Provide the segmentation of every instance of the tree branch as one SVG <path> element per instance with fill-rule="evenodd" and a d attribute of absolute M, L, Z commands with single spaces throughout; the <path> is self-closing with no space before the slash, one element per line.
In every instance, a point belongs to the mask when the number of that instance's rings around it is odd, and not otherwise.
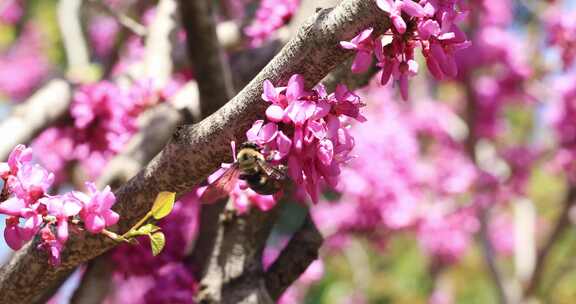
<path fill-rule="evenodd" d="M 477 214 L 480 224 L 480 229 L 478 233 L 482 255 L 488 269 L 488 274 L 494 287 L 499 303 L 504 304 L 509 303 L 507 291 L 504 284 L 504 279 L 502 273 L 499 268 L 496 259 L 493 246 L 488 233 L 488 225 L 490 217 L 490 206 L 479 206 Z M 476 145 L 477 143 L 475 117 L 476 113 L 476 105 L 477 101 L 475 95 L 474 89 L 472 87 L 472 80 L 470 75 L 464 75 L 464 82 L 466 90 L 467 98 L 465 118 L 468 128 L 468 136 L 465 143 L 465 149 L 471 160 L 477 166 L 478 162 L 476 151 Z"/>
<path fill-rule="evenodd" d="M 209 252 L 205 272 L 200 282 L 200 289 L 196 299 L 200 303 L 272 303 L 264 289 L 262 262 L 262 252 L 279 212 L 279 204 L 271 210 L 264 212 L 255 207 L 244 215 L 237 215 L 231 201 L 229 201 L 224 212 L 220 214 L 217 227 L 216 236 L 211 252 Z"/>
<path fill-rule="evenodd" d="M 67 59 L 68 67 L 67 73 L 69 77 L 73 78 L 82 76 L 90 65 L 90 57 L 89 52 L 82 28 L 81 19 L 81 12 L 82 0 L 59 0 L 58 7 L 58 22 Z"/>
<path fill-rule="evenodd" d="M 0 134 L 2 138 L 0 142 L 0 160 L 6 160 L 9 154 L 16 145 L 30 142 L 37 134 L 63 117 L 67 112 L 71 101 L 72 89 L 69 83 L 63 80 L 52 80 L 38 91 L 25 102 L 16 106 L 10 116 L 0 123 Z"/>
<path fill-rule="evenodd" d="M 81 288 L 76 289 L 70 301 L 71 304 L 100 304 L 104 299 L 111 286 L 112 282 L 113 266 L 112 262 L 107 255 L 101 255 L 93 260 L 87 266 L 80 283 Z"/>
<path fill-rule="evenodd" d="M 173 68 L 172 56 L 171 55 L 176 35 L 177 15 L 178 3 L 174 0 L 160 0 L 156 8 L 156 15 L 153 21 L 148 28 L 148 34 L 146 38 L 144 60 L 144 75 L 154 79 L 154 84 L 155 88 L 164 88 L 170 79 Z"/>
<path fill-rule="evenodd" d="M 310 264 L 318 258 L 318 251 L 323 242 L 323 238 L 309 215 L 307 215 L 301 227 L 292 237 L 287 245 L 265 274 L 266 287 L 271 297 L 276 300 L 283 294 L 286 289 L 304 273 Z"/>
<path fill-rule="evenodd" d="M 115 230 L 119 232 L 126 231 L 150 209 L 156 195 L 161 191 L 173 191 L 182 194 L 201 182 L 224 162 L 228 162 L 232 159 L 229 149 L 230 140 L 242 141 L 245 137 L 245 132 L 255 120 L 262 116 L 267 104 L 261 100 L 263 80 L 268 79 L 276 84 L 285 84 L 291 75 L 299 73 L 305 77 L 307 86 L 311 87 L 322 79 L 328 72 L 353 54 L 340 48 L 339 41 L 350 39 L 362 30 L 371 26 L 375 28 L 375 34 L 382 33 L 389 25 L 389 21 L 385 14 L 379 11 L 373 1 L 365 0 L 345 0 L 334 9 L 319 12 L 314 20 L 305 24 L 297 36 L 289 42 L 279 54 L 234 98 L 218 111 L 198 124 L 178 128 L 163 151 L 156 157 L 137 175 L 115 192 L 117 199 L 115 209 L 122 215 L 119 224 Z M 46 254 L 36 249 L 36 243 L 29 243 L 7 264 L 0 268 L 0 302 L 13 303 L 26 303 L 38 298 L 42 289 L 49 288 L 71 269 L 82 263 L 95 257 L 114 247 L 116 243 L 102 236 L 80 234 L 71 236 L 62 254 L 62 264 L 58 267 L 49 266 Z"/>
<path fill-rule="evenodd" d="M 200 91 L 201 111 L 203 117 L 206 117 L 216 111 L 228 101 L 233 95 L 233 88 L 230 70 L 219 43 L 216 30 L 212 8 L 212 1 L 206 0 L 198 0 L 192 1 L 184 0 L 180 0 L 182 19 L 182 23 L 187 35 L 188 56 L 192 63 Z"/>
<path fill-rule="evenodd" d="M 128 16 L 121 12 L 115 10 L 111 8 L 105 3 L 100 0 L 90 0 L 91 5 L 92 4 L 100 10 L 107 14 L 111 16 L 123 27 L 127 29 L 134 34 L 138 36 L 143 37 L 147 35 L 147 30 L 144 26 Z"/>

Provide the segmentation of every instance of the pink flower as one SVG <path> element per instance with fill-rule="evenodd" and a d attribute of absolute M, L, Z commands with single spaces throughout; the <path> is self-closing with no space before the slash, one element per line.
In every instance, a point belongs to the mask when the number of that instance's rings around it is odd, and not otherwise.
<path fill-rule="evenodd" d="M 44 195 L 52 184 L 54 180 L 54 174 L 48 171 L 38 164 L 28 164 L 28 165 L 21 167 L 16 176 L 9 176 L 7 180 L 7 184 L 10 191 L 30 204 L 36 202 L 36 200 Z"/>
<path fill-rule="evenodd" d="M 51 265 L 55 266 L 60 264 L 60 255 L 62 250 L 65 244 L 59 240 L 54 234 L 48 224 L 41 229 L 40 235 L 41 237 L 41 242 L 38 246 L 38 248 L 43 249 L 48 253 L 49 257 L 49 261 Z"/>
<path fill-rule="evenodd" d="M 14 102 L 20 102 L 30 95 L 34 89 L 40 85 L 47 75 L 50 69 L 49 63 L 42 45 L 42 39 L 40 32 L 34 24 L 30 23 L 24 27 L 24 33 L 19 36 L 15 44 L 12 45 L 8 51 L 0 55 L 0 65 L 3 69 L 0 69 L 0 92 L 6 95 Z"/>
<path fill-rule="evenodd" d="M 19 144 L 12 150 L 8 157 L 8 163 L 2 163 L 2 170 L 1 174 L 2 178 L 7 178 L 8 175 L 16 175 L 23 164 L 29 163 L 32 159 L 32 149 L 25 146 L 21 144 Z"/>
<path fill-rule="evenodd" d="M 6 227 L 4 231 L 4 235 L 6 242 L 10 248 L 14 250 L 18 250 L 27 242 L 34 236 L 39 229 L 42 222 L 42 215 L 32 215 L 24 219 L 24 223 L 23 226 L 19 226 L 19 218 L 17 217 L 10 216 L 6 218 Z"/>
<path fill-rule="evenodd" d="M 119 215 L 110 209 L 115 202 L 116 199 L 109 186 L 106 186 L 103 191 L 98 191 L 94 183 L 85 183 L 88 190 L 88 194 L 80 192 L 73 192 L 73 196 L 83 204 L 83 207 L 79 214 L 81 219 L 83 220 L 87 230 L 92 233 L 100 233 L 105 228 L 116 224 L 119 219 Z"/>
<path fill-rule="evenodd" d="M 58 239 L 61 243 L 65 243 L 68 238 L 68 222 L 69 218 L 79 214 L 83 206 L 76 198 L 69 194 L 65 194 L 67 195 L 51 196 L 40 199 L 40 203 L 44 204 L 46 206 L 48 215 L 54 216 L 56 219 L 57 231 L 57 235 Z"/>
<path fill-rule="evenodd" d="M 18 22 L 21 18 L 23 16 L 23 12 L 21 0 L 5 0 L 2 4 L 0 12 L 0 22 L 8 24 L 14 24 Z"/>
<path fill-rule="evenodd" d="M 23 145 L 17 145 L 10 154 L 8 158 L 8 163 L 0 163 L 0 177 L 4 179 L 7 188 L 11 194 L 14 194 L 27 205 L 35 203 L 37 199 L 43 196 L 54 181 L 54 175 L 39 165 L 31 163 L 32 157 L 32 148 L 27 148 Z M 17 203 L 13 199 L 10 204 Z"/>
<path fill-rule="evenodd" d="M 271 209 L 276 205 L 277 201 L 274 195 L 262 195 L 257 193 L 248 187 L 244 181 L 239 181 L 235 188 L 231 192 L 230 196 L 234 204 L 235 210 L 240 214 L 244 214 L 248 212 L 252 206 L 255 206 L 262 211 L 267 211 Z"/>
<path fill-rule="evenodd" d="M 244 32 L 250 39 L 251 46 L 255 47 L 261 45 L 271 37 L 277 29 L 278 29 L 288 22 L 299 7 L 300 0 L 264 0 L 261 1 L 257 10 L 256 9 L 255 18 L 251 24 L 244 28 Z"/>
<path fill-rule="evenodd" d="M 356 36 L 349 41 L 341 41 L 340 44 L 344 49 L 353 50 L 357 51 L 356 55 L 351 67 L 352 72 L 357 73 L 362 73 L 366 71 L 369 67 L 372 59 L 371 55 L 373 47 L 373 42 L 370 36 L 373 32 L 373 28 L 367 28 L 361 32 Z"/>
<path fill-rule="evenodd" d="M 406 32 L 407 26 L 401 15 L 402 11 L 412 17 L 424 17 L 428 14 L 426 10 L 421 6 L 415 2 L 411 0 L 376 0 L 377 5 L 380 9 L 389 14 L 393 24 L 396 30 L 399 34 L 403 34 Z"/>
<path fill-rule="evenodd" d="M 351 92 L 344 86 L 339 86 L 334 94 L 327 95 L 324 86 L 318 86 L 308 93 L 304 88 L 304 80 L 302 76 L 296 74 L 291 77 L 286 87 L 276 87 L 269 81 L 264 82 L 264 88 L 263 99 L 271 103 L 266 112 L 268 119 L 272 121 L 267 123 L 262 120 L 256 121 L 246 134 L 248 139 L 262 146 L 263 152 L 276 162 L 284 162 L 288 164 L 289 176 L 298 184 L 302 185 L 314 202 L 318 201 L 320 184 L 322 180 L 333 187 L 337 184 L 337 178 L 340 172 L 339 165 L 349 159 L 348 155 L 354 145 L 353 140 L 346 128 L 346 124 L 339 121 L 346 116 L 362 121 L 366 119 L 359 113 L 359 108 L 363 106 L 358 96 Z M 288 127 L 293 129 L 293 134 L 291 139 L 283 131 Z"/>
<path fill-rule="evenodd" d="M 425 252 L 444 262 L 455 262 L 463 255 L 471 243 L 473 234 L 479 229 L 479 224 L 473 213 L 473 209 L 460 209 L 453 213 L 445 214 L 438 210 L 437 212 L 427 212 L 424 218 L 418 226 L 418 239 Z"/>

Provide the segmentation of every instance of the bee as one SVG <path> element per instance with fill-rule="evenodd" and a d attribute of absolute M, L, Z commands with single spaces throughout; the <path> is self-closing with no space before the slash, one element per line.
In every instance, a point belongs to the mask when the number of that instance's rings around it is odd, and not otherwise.
<path fill-rule="evenodd" d="M 241 146 L 236 156 L 236 161 L 217 179 L 207 187 L 200 197 L 200 201 L 204 203 L 211 203 L 228 195 L 237 183 L 238 179 L 245 180 L 249 187 L 257 193 L 263 195 L 270 195 L 278 193 L 283 187 L 287 179 L 287 168 L 282 165 L 272 165 L 263 155 L 259 146 L 252 142 L 244 142 Z"/>

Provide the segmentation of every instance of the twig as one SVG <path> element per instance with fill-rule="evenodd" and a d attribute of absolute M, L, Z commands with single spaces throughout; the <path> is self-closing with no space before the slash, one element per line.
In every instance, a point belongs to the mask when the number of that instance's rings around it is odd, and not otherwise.
<path fill-rule="evenodd" d="M 66 114 L 71 101 L 72 89 L 69 83 L 63 80 L 52 80 L 38 91 L 25 102 L 15 107 L 11 115 L 0 123 L 0 134 L 2 138 L 0 142 L 0 160 L 6 160 L 9 154 L 16 144 L 27 144 L 39 133 L 47 127 L 55 123 Z"/>
<path fill-rule="evenodd" d="M 481 247 L 484 259 L 488 267 L 489 273 L 496 290 L 499 303 L 505 304 L 509 303 L 507 294 L 504 285 L 504 281 L 501 273 L 498 267 L 494 250 L 491 240 L 489 238 L 488 228 L 489 218 L 489 209 L 483 207 L 479 207 L 482 209 L 478 211 L 478 216 L 480 223 L 480 230 L 479 235 Z"/>
<path fill-rule="evenodd" d="M 560 212 L 559 218 L 556 220 L 554 228 L 542 247 L 538 252 L 535 266 L 531 277 L 528 282 L 524 291 L 524 298 L 530 298 L 535 294 L 542 278 L 544 270 L 546 267 L 550 253 L 554 245 L 563 235 L 567 229 L 571 227 L 569 216 L 570 210 L 576 203 L 576 187 L 570 187 L 567 193 L 564 201 L 562 210 Z"/>
<path fill-rule="evenodd" d="M 373 1 L 355 0 L 345 0 L 333 10 L 319 12 L 314 20 L 304 25 L 299 34 L 287 44 L 283 50 L 234 98 L 218 111 L 197 125 L 179 127 L 163 151 L 156 157 L 137 175 L 116 191 L 117 202 L 114 209 L 122 216 L 116 231 L 124 232 L 149 210 L 158 191 L 172 191 L 182 194 L 200 183 L 223 162 L 229 162 L 231 158 L 229 144 L 232 139 L 240 143 L 245 137 L 245 133 L 255 119 L 262 116 L 267 104 L 261 100 L 263 79 L 268 79 L 276 84 L 285 84 L 291 75 L 299 73 L 305 77 L 307 86 L 311 87 L 323 78 L 328 72 L 353 54 L 340 48 L 339 41 L 348 40 L 367 27 L 373 26 L 377 35 L 389 27 L 389 21 L 384 13 L 379 12 Z M 53 287 L 66 273 L 78 265 L 103 253 L 117 244 L 101 236 L 81 234 L 71 236 L 62 253 L 62 264 L 58 267 L 49 266 L 46 254 L 36 249 L 36 242 L 28 244 L 7 264 L 0 268 L 0 302 L 13 303 L 26 303 L 38 299 L 42 289 Z"/>
<path fill-rule="evenodd" d="M 499 303 L 504 304 L 509 302 L 502 274 L 497 264 L 496 257 L 494 253 L 494 249 L 488 233 L 488 227 L 490 212 L 490 206 L 479 206 L 477 214 L 480 224 L 479 238 L 484 260 L 488 268 L 488 272 L 495 289 Z M 476 145 L 477 143 L 475 119 L 477 102 L 472 84 L 472 80 L 470 75 L 464 75 L 464 81 L 466 89 L 467 99 L 465 118 L 468 128 L 468 136 L 465 143 L 465 148 L 471 160 L 477 165 Z"/>
<path fill-rule="evenodd" d="M 144 37 L 147 35 L 148 31 L 145 26 L 144 26 L 135 20 L 131 18 L 125 14 L 111 8 L 105 3 L 100 0 L 90 0 L 91 5 L 92 4 L 105 13 L 113 17 L 122 26 L 127 29 L 134 34 L 140 37 Z"/>

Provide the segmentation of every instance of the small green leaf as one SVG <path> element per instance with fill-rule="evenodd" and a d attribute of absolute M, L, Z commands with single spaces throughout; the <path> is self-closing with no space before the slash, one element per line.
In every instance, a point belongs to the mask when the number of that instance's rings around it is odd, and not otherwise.
<path fill-rule="evenodd" d="M 153 255 L 156 256 L 162 251 L 165 245 L 165 237 L 163 233 L 161 232 L 157 232 L 155 233 L 150 235 L 151 246 Z"/>
<path fill-rule="evenodd" d="M 158 220 L 168 215 L 171 211 L 174 205 L 175 197 L 175 192 L 160 192 L 157 196 L 151 211 L 152 214 L 155 219 Z"/>
<path fill-rule="evenodd" d="M 143 226 L 138 229 L 138 232 L 144 234 L 149 234 L 154 233 L 160 230 L 161 228 L 151 223 L 150 223 Z"/>
<path fill-rule="evenodd" d="M 156 232 L 160 230 L 161 228 L 151 223 L 144 225 L 139 228 L 136 230 L 131 230 L 124 235 L 124 236 L 128 238 L 137 236 L 148 235 Z"/>

